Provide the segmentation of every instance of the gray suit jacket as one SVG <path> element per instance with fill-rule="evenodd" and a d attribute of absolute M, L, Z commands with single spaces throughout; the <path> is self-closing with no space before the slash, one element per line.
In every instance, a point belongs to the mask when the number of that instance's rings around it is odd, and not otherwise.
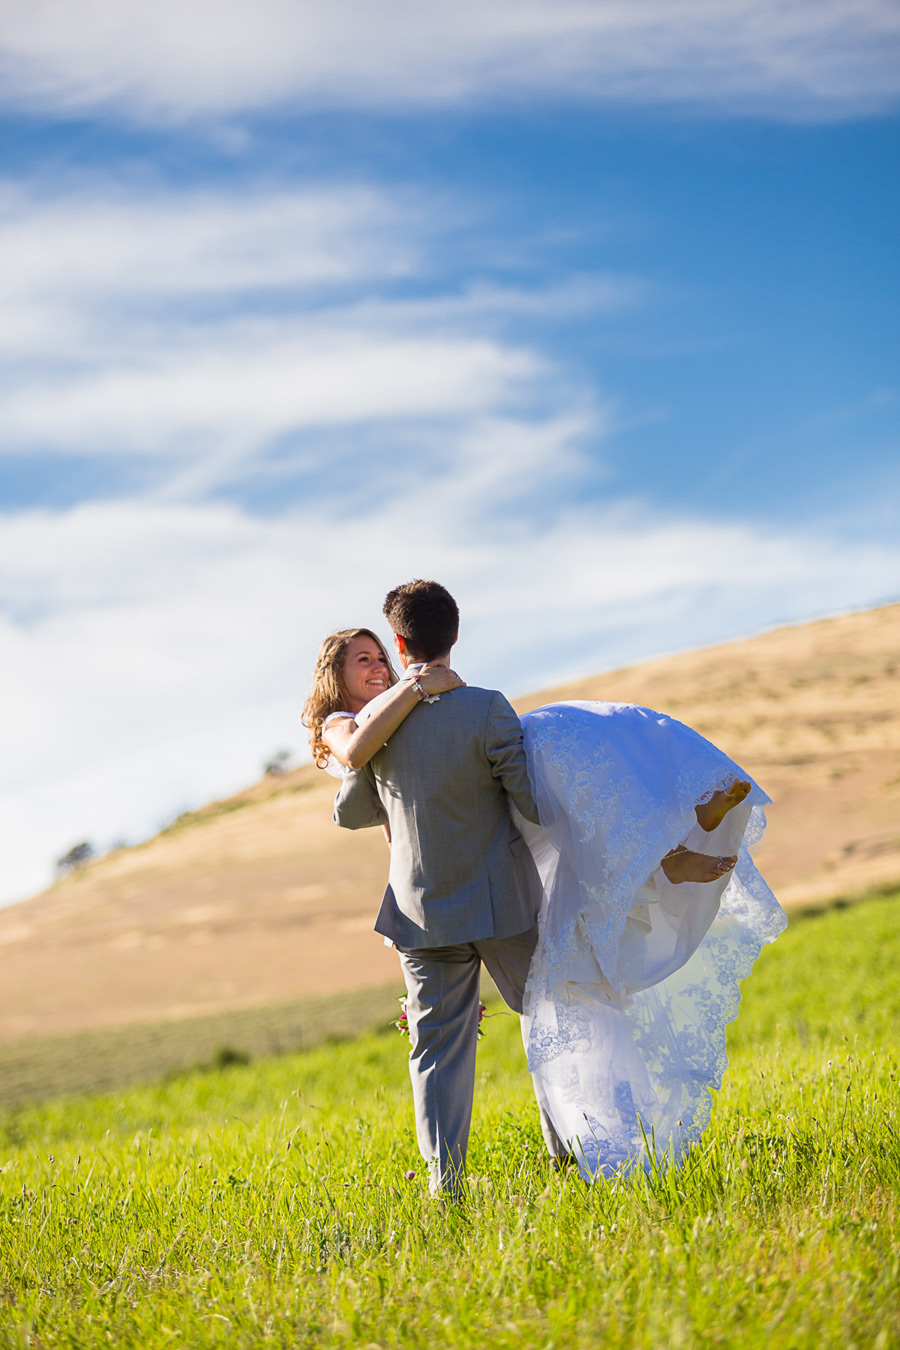
<path fill-rule="evenodd" d="M 335 801 L 334 821 L 352 830 L 389 823 L 392 839 L 389 881 L 375 928 L 399 946 L 411 949 L 458 944 L 493 937 L 508 937 L 528 929 L 536 922 L 541 896 L 540 882 L 528 848 L 509 817 L 511 801 L 527 819 L 537 822 L 538 816 L 529 781 L 519 719 L 502 693 L 467 686 L 442 695 L 439 702 L 417 706 L 366 767 L 346 776 Z"/>

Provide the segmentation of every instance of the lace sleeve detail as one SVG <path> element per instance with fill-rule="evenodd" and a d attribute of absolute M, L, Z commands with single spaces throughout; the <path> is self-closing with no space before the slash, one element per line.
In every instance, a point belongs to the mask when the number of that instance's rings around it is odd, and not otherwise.
<path fill-rule="evenodd" d="M 324 720 L 322 724 L 323 729 L 329 725 L 333 721 L 338 719 L 347 718 L 355 721 L 355 715 L 346 711 L 335 711 L 327 716 Z"/>

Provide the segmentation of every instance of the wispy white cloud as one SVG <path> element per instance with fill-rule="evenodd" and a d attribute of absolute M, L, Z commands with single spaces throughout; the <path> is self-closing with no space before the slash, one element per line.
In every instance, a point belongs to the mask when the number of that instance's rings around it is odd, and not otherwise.
<path fill-rule="evenodd" d="M 64 0 L 5 0 L 0 68 L 7 104 L 72 113 L 109 107 L 147 121 L 238 114 L 280 106 L 408 109 L 411 105 L 448 106 L 544 96 L 630 103 L 677 103 L 792 116 L 844 116 L 882 108 L 900 93 L 897 8 L 887 0 L 711 0 L 459 0 L 453 7 L 419 0 L 331 0 L 327 5 L 310 0 L 184 0 L 84 0 L 76 7 Z"/>
<path fill-rule="evenodd" d="M 581 418 L 602 416 L 597 397 L 572 389 L 540 351 L 509 336 L 510 324 L 582 312 L 621 310 L 643 301 L 648 289 L 635 277 L 577 276 L 529 290 L 476 277 L 444 287 L 436 275 L 441 239 L 424 201 L 360 187 L 248 193 L 243 186 L 212 193 L 117 188 L 105 195 L 101 184 L 76 183 L 51 195 L 9 185 L 0 222 L 0 253 L 9 261 L 0 288 L 0 426 L 0 453 L 23 455 L 33 450 L 96 459 L 155 460 L 161 467 L 154 482 L 169 498 L 211 490 L 253 467 L 263 474 L 268 454 L 276 447 L 281 471 L 314 468 L 324 449 L 309 433 L 346 429 L 349 472 L 370 454 L 364 428 L 402 439 L 404 426 L 417 429 L 422 463 L 432 427 L 454 425 L 462 437 L 468 422 L 543 404 Z"/>
<path fill-rule="evenodd" d="M 296 191 L 254 182 L 218 191 L 169 191 L 155 182 L 123 187 L 104 177 L 82 178 L 52 187 L 9 181 L 0 188 L 0 350 L 22 359 L 32 354 L 59 359 L 121 350 L 123 322 L 132 348 L 157 342 L 160 324 L 191 326 L 198 312 L 218 315 L 239 303 L 312 305 L 317 294 L 400 278 L 420 266 L 420 243 L 428 232 L 412 201 L 367 187 L 311 186 Z"/>
<path fill-rule="evenodd" d="M 311 339 L 286 340 L 282 331 L 251 324 L 218 336 L 218 343 L 186 343 L 177 351 L 158 352 L 138 369 L 113 369 L 54 380 L 50 399 L 46 377 L 21 386 L 0 400 L 0 418 L 13 445 L 50 444 L 56 449 L 177 454 L 189 452 L 193 438 L 202 437 L 200 445 L 239 446 L 253 452 L 274 436 L 291 430 L 384 419 L 457 415 L 496 404 L 517 384 L 540 373 L 536 357 L 474 337 L 455 340 L 438 336 L 409 339 L 387 335 L 321 330 Z"/>

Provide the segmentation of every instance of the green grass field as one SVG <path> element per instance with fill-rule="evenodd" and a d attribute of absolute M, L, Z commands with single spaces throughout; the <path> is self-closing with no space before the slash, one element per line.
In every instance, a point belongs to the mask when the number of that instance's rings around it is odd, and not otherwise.
<path fill-rule="evenodd" d="M 157 1086 L 6 1109 L 0 1120 L 0 1347 L 78 1347 L 425 1347 L 900 1346 L 900 1112 L 898 1102 L 900 895 L 799 920 L 762 956 L 729 1039 L 732 1064 L 707 1134 L 682 1168 L 610 1187 L 551 1174 L 544 1161 L 515 1017 L 495 1016 L 481 1045 L 468 1207 L 448 1210 L 427 1198 L 412 1132 L 404 1043 L 393 1030 L 244 1065 L 183 1075 Z"/>
<path fill-rule="evenodd" d="M 393 984 L 325 997 L 317 997 L 265 1007 L 221 1012 L 166 1022 L 140 1023 L 0 1043 L 0 1111 L 57 1095 L 120 1090 L 133 1084 L 159 1081 L 194 1069 L 239 1062 L 314 1046 L 327 1040 L 345 1039 L 376 1026 L 384 1026 L 396 1013 L 397 986 Z"/>

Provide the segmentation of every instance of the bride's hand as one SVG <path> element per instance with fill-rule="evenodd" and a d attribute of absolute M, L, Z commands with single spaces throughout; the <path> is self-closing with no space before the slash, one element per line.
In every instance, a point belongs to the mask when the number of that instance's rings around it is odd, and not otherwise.
<path fill-rule="evenodd" d="M 448 667 L 440 664 L 426 665 L 420 673 L 418 679 L 422 686 L 429 695 L 441 694 L 457 688 L 465 687 L 465 682 L 452 670 Z"/>

